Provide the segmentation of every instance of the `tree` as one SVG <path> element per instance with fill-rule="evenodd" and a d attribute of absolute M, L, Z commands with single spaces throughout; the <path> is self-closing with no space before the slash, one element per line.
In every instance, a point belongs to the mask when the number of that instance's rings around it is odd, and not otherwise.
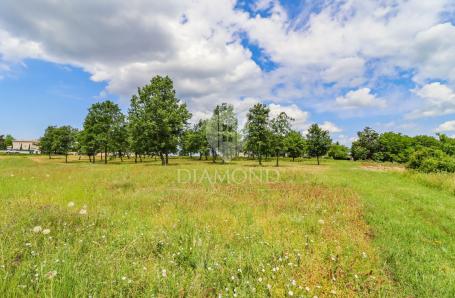
<path fill-rule="evenodd" d="M 56 145 L 56 133 L 57 127 L 55 126 L 48 126 L 45 131 L 44 135 L 40 138 L 39 145 L 41 152 L 48 154 L 49 158 L 50 160 L 51 158 L 52 153 L 55 153 Z"/>
<path fill-rule="evenodd" d="M 281 112 L 277 117 L 271 120 L 270 128 L 271 130 L 271 145 L 272 149 L 276 156 L 276 166 L 279 167 L 279 158 L 280 154 L 286 150 L 286 144 L 285 140 L 287 136 L 291 130 L 291 121 L 295 120 L 289 117 L 285 112 Z"/>
<path fill-rule="evenodd" d="M 69 162 L 68 161 L 68 153 L 74 149 L 74 147 L 76 139 L 77 130 L 73 128 L 70 126 L 63 126 L 56 128 L 54 132 L 54 149 L 56 153 L 65 155 L 65 163 Z"/>
<path fill-rule="evenodd" d="M 8 147 L 12 147 L 13 143 L 14 139 L 15 140 L 13 136 L 9 134 L 7 135 L 6 135 L 4 139 L 5 141 L 5 145 L 8 149 Z"/>
<path fill-rule="evenodd" d="M 212 117 L 207 121 L 206 130 L 206 137 L 211 148 L 213 159 L 215 163 L 217 155 L 221 155 L 223 162 L 230 159 L 236 155 L 238 136 L 238 121 L 232 104 L 223 103 L 215 107 Z"/>
<path fill-rule="evenodd" d="M 356 160 L 373 159 L 374 154 L 378 152 L 380 147 L 379 140 L 379 134 L 375 131 L 369 127 L 367 127 L 362 131 L 357 133 L 358 137 L 358 140 L 354 141 L 351 148 L 351 153 L 355 161 Z"/>
<path fill-rule="evenodd" d="M 94 157 L 96 152 L 100 150 L 104 153 L 104 162 L 107 163 L 107 158 L 108 152 L 111 152 L 115 147 L 118 136 L 117 136 L 125 126 L 125 118 L 117 104 L 114 103 L 110 100 L 99 103 L 95 103 L 89 108 L 89 112 L 84 121 L 84 126 L 85 136 L 84 141 L 89 142 L 91 147 L 94 147 Z"/>
<path fill-rule="evenodd" d="M 177 151 L 177 145 L 187 123 L 191 116 L 185 104 L 180 102 L 174 89 L 172 80 L 167 76 L 155 76 L 148 85 L 138 89 L 138 94 L 132 97 L 129 115 L 130 128 L 132 148 L 136 153 L 147 152 L 155 152 L 159 154 L 163 165 L 168 165 L 168 155 Z"/>
<path fill-rule="evenodd" d="M 332 144 L 328 152 L 328 156 L 334 159 L 335 160 L 348 160 L 350 159 L 349 154 L 349 148 L 345 146 L 340 144 L 337 142 L 336 144 Z"/>
<path fill-rule="evenodd" d="M 399 133 L 389 132 L 385 132 L 379 136 L 379 148 L 377 153 L 373 154 L 373 159 L 377 161 L 381 161 L 398 162 L 400 163 L 407 162 L 411 153 L 412 138 L 406 136 Z"/>
<path fill-rule="evenodd" d="M 316 124 L 312 124 L 308 130 L 307 137 L 307 142 L 308 152 L 310 157 L 316 157 L 318 165 L 320 164 L 320 157 L 326 155 L 332 143 L 330 136 L 328 131 L 322 129 Z"/>
<path fill-rule="evenodd" d="M 5 138 L 4 140 L 4 135 L 0 135 L 0 150 L 4 150 L 6 149 Z"/>
<path fill-rule="evenodd" d="M 262 154 L 265 152 L 268 141 L 269 133 L 269 115 L 270 109 L 264 104 L 258 103 L 252 107 L 247 115 L 247 122 L 245 128 L 246 137 L 248 144 L 247 144 L 253 153 L 258 156 L 259 164 L 262 165 Z"/>
<path fill-rule="evenodd" d="M 305 147 L 305 140 L 300 132 L 296 131 L 290 131 L 287 135 L 285 139 L 285 146 L 288 153 L 290 157 L 292 157 L 293 161 L 294 161 L 296 157 L 300 157 L 304 153 Z"/>

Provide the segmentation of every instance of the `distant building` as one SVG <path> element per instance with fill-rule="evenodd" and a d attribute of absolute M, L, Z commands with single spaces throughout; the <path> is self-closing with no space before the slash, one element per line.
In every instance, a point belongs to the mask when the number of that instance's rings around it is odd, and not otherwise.
<path fill-rule="evenodd" d="M 9 148 L 13 151 L 29 152 L 30 153 L 36 154 L 40 153 L 39 146 L 39 142 L 36 140 L 14 140 L 12 145 L 13 146 Z"/>

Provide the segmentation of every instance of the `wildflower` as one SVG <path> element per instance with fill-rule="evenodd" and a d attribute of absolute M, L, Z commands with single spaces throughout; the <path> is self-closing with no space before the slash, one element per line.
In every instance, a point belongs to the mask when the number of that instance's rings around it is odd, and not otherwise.
<path fill-rule="evenodd" d="M 162 269 L 162 273 L 161 271 L 162 275 L 162 277 L 165 277 L 163 278 L 167 277 L 167 273 L 166 269 Z"/>
<path fill-rule="evenodd" d="M 87 210 L 83 208 L 84 209 L 80 209 L 79 214 L 82 215 L 86 215 L 87 214 Z"/>
<path fill-rule="evenodd" d="M 239 268 L 238 271 L 240 273 L 243 271 Z"/>
<path fill-rule="evenodd" d="M 70 208 L 74 207 L 75 205 L 76 204 L 72 201 L 70 201 L 67 206 Z"/>
<path fill-rule="evenodd" d="M 231 280 L 234 280 L 236 278 L 233 276 L 231 276 Z"/>
<path fill-rule="evenodd" d="M 48 279 L 52 279 L 57 275 L 57 271 L 53 270 L 54 271 L 49 271 L 46 275 L 46 276 Z"/>
<path fill-rule="evenodd" d="M 308 292 L 310 292 L 310 288 L 309 287 L 305 287 L 305 290 Z"/>
<path fill-rule="evenodd" d="M 322 225 L 326 222 L 322 219 L 319 219 L 318 222 L 318 223 Z"/>
<path fill-rule="evenodd" d="M 336 291 L 335 290 L 331 290 L 330 293 L 334 295 L 336 295 Z"/>
<path fill-rule="evenodd" d="M 125 280 L 128 278 L 125 276 L 124 276 L 120 279 Z"/>
<path fill-rule="evenodd" d="M 29 242 L 27 242 L 26 244 L 25 242 L 25 246 L 30 247 L 33 245 Z"/>
<path fill-rule="evenodd" d="M 354 276 L 357 280 L 359 278 L 357 274 L 354 275 Z"/>
<path fill-rule="evenodd" d="M 42 227 L 40 226 L 35 226 L 32 231 L 35 233 L 40 233 L 42 231 Z"/>
<path fill-rule="evenodd" d="M 291 283 L 294 287 L 296 285 L 296 281 L 295 280 L 291 280 Z"/>
<path fill-rule="evenodd" d="M 258 278 L 258 282 L 262 282 L 262 278 L 260 278 L 262 277 Z"/>
<path fill-rule="evenodd" d="M 367 256 L 366 252 L 362 252 L 362 258 L 367 258 Z"/>
<path fill-rule="evenodd" d="M 44 229 L 42 232 L 42 234 L 46 235 L 50 233 L 51 232 L 50 229 Z"/>
<path fill-rule="evenodd" d="M 289 296 L 293 296 L 294 292 L 293 294 L 293 291 L 290 290 L 288 293 Z"/>
<path fill-rule="evenodd" d="M 267 284 L 267 289 L 271 290 L 272 286 L 269 284 Z"/>

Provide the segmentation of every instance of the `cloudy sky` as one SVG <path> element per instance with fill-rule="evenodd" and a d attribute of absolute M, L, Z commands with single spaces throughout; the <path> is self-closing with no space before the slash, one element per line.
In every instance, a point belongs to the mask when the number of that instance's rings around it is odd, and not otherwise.
<path fill-rule="evenodd" d="M 46 126 L 69 124 L 80 128 L 89 105 L 99 100 L 110 99 L 118 102 L 126 112 L 129 99 L 136 89 L 158 74 L 172 76 L 179 97 L 189 105 L 194 120 L 206 117 L 217 103 L 228 102 L 234 105 L 240 117 L 244 117 L 249 107 L 258 101 L 269 104 L 273 114 L 284 111 L 296 119 L 294 127 L 303 131 L 310 123 L 318 123 L 330 130 L 334 139 L 348 144 L 359 130 L 368 125 L 380 131 L 392 130 L 410 134 L 433 134 L 439 131 L 455 136 L 455 1 L 451 0 L 237 0 L 177 0 L 157 1 L 149 0 L 111 1 L 1 0 L 0 8 L 0 134 L 11 133 L 17 138 L 38 138 Z"/>

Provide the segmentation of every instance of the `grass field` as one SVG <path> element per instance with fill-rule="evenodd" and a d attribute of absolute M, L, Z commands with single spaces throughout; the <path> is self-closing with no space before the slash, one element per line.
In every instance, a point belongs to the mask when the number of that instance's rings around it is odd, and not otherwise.
<path fill-rule="evenodd" d="M 323 297 L 381 296 L 394 297 L 455 297 L 455 175 L 424 175 L 404 171 L 400 168 L 362 163 L 326 161 L 319 167 L 310 160 L 295 162 L 283 160 L 279 168 L 273 167 L 274 161 L 267 162 L 264 167 L 258 167 L 255 161 L 237 161 L 224 165 L 187 159 L 172 159 L 169 167 L 163 167 L 153 160 L 139 164 L 114 162 L 107 165 L 74 160 L 65 165 L 60 158 L 49 160 L 45 157 L 0 157 L 0 293 L 4 296 L 81 296 L 104 297 L 108 296 L 189 297 L 197 296 L 258 297 L 270 296 Z M 234 172 L 252 174 L 253 179 L 230 181 L 212 179 Z M 260 178 L 268 169 L 274 175 L 272 179 Z"/>

